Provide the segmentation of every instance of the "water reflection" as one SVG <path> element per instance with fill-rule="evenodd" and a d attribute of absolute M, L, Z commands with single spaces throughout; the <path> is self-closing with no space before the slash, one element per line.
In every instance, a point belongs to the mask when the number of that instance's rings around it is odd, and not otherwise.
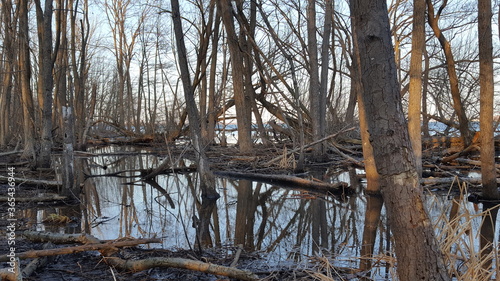
<path fill-rule="evenodd" d="M 140 180 L 141 171 L 156 167 L 163 161 L 154 152 L 142 151 L 140 155 L 131 157 L 127 153 L 117 154 L 114 149 L 104 148 L 93 152 L 98 156 L 78 159 L 82 165 L 81 173 L 88 176 L 110 174 L 115 176 L 88 177 L 82 184 L 82 205 L 71 210 L 55 209 L 40 210 L 26 215 L 44 217 L 51 213 L 60 213 L 81 218 L 80 228 L 64 229 L 39 224 L 39 230 L 77 233 L 81 231 L 105 240 L 128 236 L 137 237 L 157 237 L 162 239 L 162 244 L 152 246 L 170 249 L 190 249 L 199 252 L 208 247 L 216 246 L 225 249 L 239 245 L 249 251 L 258 251 L 269 265 L 283 264 L 288 260 L 305 261 L 316 254 L 331 257 L 332 265 L 368 272 L 373 266 L 377 269 L 371 273 L 371 278 L 387 276 L 392 265 L 390 232 L 386 225 L 386 217 L 380 197 L 359 195 L 340 200 L 329 196 L 305 192 L 247 180 L 233 180 L 218 178 L 216 183 L 217 191 L 222 197 L 217 200 L 201 199 L 197 173 L 158 175 L 153 182 Z M 331 171 L 315 171 L 314 177 L 326 180 L 347 182 L 361 190 L 362 186 L 354 171 Z M 450 214 L 451 203 L 446 196 L 439 197 L 430 196 L 426 203 L 435 222 L 444 214 Z M 182 159 L 171 159 L 177 167 L 190 162 Z M 463 203 L 473 212 L 473 204 Z M 370 258 L 372 252 L 376 258 Z"/>

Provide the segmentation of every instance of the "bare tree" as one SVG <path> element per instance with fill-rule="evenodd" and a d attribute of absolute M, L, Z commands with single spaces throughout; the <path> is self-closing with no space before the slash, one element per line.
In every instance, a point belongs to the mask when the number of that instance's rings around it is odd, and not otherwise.
<path fill-rule="evenodd" d="M 39 68 L 38 89 L 38 102 L 41 112 L 41 126 L 40 149 L 38 159 L 37 157 L 38 166 L 46 168 L 51 166 L 51 152 L 53 144 L 52 134 L 53 92 L 54 82 L 53 71 L 55 59 L 59 45 L 59 34 L 54 45 L 53 43 L 52 28 L 53 0 L 45 0 L 43 10 L 40 0 L 35 0 L 37 22 L 39 46 Z"/>
<path fill-rule="evenodd" d="M 35 148 L 36 137 L 35 130 L 35 125 L 34 106 L 30 84 L 31 76 L 31 66 L 29 42 L 28 9 L 28 0 L 19 0 L 19 29 L 18 33 L 19 49 L 18 68 L 20 72 L 20 88 L 23 112 L 23 124 L 24 146 L 23 158 L 32 158 L 32 165 L 36 165 L 37 155 Z"/>
<path fill-rule="evenodd" d="M 419 181 L 402 106 L 396 71 L 395 61 L 391 38 L 386 1 L 350 0 L 352 22 L 355 29 L 354 38 L 361 76 L 362 97 L 368 126 L 369 139 L 373 147 L 374 159 L 380 178 L 380 185 L 392 232 L 395 240 L 398 263 L 397 271 L 400 280 L 451 280 L 447 273 L 442 254 L 439 250 L 433 228 L 423 203 L 423 194 Z"/>
<path fill-rule="evenodd" d="M 243 54 L 240 47 L 240 39 L 236 32 L 233 14 L 233 7 L 231 1 L 227 0 L 217 0 L 219 10 L 220 10 L 227 36 L 227 41 L 231 58 L 233 89 L 237 117 L 238 135 L 238 140 L 239 148 L 242 153 L 249 153 L 253 147 L 253 143 L 251 137 L 251 109 L 247 106 L 250 102 L 250 97 L 245 89 L 243 76 L 245 72 L 243 61 Z"/>
<path fill-rule="evenodd" d="M 458 117 L 459 121 L 459 128 L 465 146 L 468 146 L 471 142 L 473 138 L 473 133 L 469 127 L 469 123 L 461 97 L 458 77 L 456 72 L 455 61 L 450 43 L 445 36 L 439 26 L 439 20 L 443 11 L 446 6 L 448 1 L 444 1 L 436 13 L 434 7 L 434 6 L 431 0 L 426 0 L 428 9 L 428 22 L 440 44 L 445 54 L 446 63 L 451 93 L 453 100 L 453 106 Z"/>
<path fill-rule="evenodd" d="M 312 127 L 312 137 L 313 141 L 321 139 L 321 124 L 320 119 L 325 117 L 320 115 L 321 112 L 320 107 L 321 100 L 318 57 L 317 41 L 316 32 L 317 34 L 316 19 L 316 0 L 308 0 L 307 5 L 307 47 L 309 58 L 308 71 L 309 69 L 309 95 L 310 111 Z M 314 150 L 315 156 L 323 155 L 323 144 L 318 144 Z"/>

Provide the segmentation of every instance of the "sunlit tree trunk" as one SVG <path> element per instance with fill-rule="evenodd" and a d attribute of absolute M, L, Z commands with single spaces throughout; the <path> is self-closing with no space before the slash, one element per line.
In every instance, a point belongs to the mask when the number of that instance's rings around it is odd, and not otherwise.
<path fill-rule="evenodd" d="M 483 197 L 488 200 L 494 200 L 499 198 L 496 180 L 495 152 L 493 116 L 494 102 L 494 90 L 492 28 L 491 24 L 492 16 L 492 11 L 491 0 L 478 0 L 478 27 L 479 49 L 480 71 L 480 123 L 481 145 L 480 155 L 481 157 L 482 191 Z M 483 211 L 493 208 L 490 212 L 487 212 L 483 219 L 483 223 L 481 227 L 481 249 L 485 249 L 481 254 L 483 258 L 489 255 L 494 248 L 495 227 L 498 210 L 498 205 L 485 202 L 483 205 Z M 485 270 L 490 270 L 492 265 L 490 259 L 483 263 Z"/>
<path fill-rule="evenodd" d="M 435 237 L 433 228 L 423 203 L 423 194 L 419 181 L 402 106 L 396 71 L 395 61 L 391 38 L 386 1 L 382 0 L 350 0 L 352 22 L 355 29 L 354 39 L 357 48 L 356 53 L 359 58 L 359 65 L 361 76 L 362 97 L 368 126 L 369 140 L 372 144 L 375 162 L 380 179 L 381 192 L 387 212 L 396 247 L 396 255 L 398 263 L 397 269 L 399 280 L 450 280 L 440 251 Z"/>
<path fill-rule="evenodd" d="M 415 156 L 417 172 L 421 175 L 422 173 L 422 148 L 421 127 L 422 81 L 422 55 L 425 44 L 425 10 L 426 6 L 424 0 L 414 0 L 413 19 L 412 44 L 410 70 L 408 118 L 408 128 L 413 150 Z"/>

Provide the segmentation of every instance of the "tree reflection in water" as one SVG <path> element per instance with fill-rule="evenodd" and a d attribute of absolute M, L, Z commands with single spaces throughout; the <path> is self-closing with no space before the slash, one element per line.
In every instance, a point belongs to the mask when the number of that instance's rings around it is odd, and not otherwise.
<path fill-rule="evenodd" d="M 196 173 L 159 175 L 152 181 L 142 181 L 137 170 L 156 167 L 160 161 L 155 155 L 146 153 L 132 157 L 111 152 L 97 157 L 79 159 L 82 165 L 80 171 L 94 175 L 124 171 L 120 177 L 90 177 L 82 183 L 82 205 L 70 211 L 73 216 L 81 215 L 81 230 L 102 239 L 114 239 L 124 236 L 162 238 L 163 244 L 155 246 L 170 249 L 189 249 L 198 251 L 215 246 L 230 253 L 239 245 L 248 251 L 258 251 L 268 266 L 284 263 L 288 260 L 309 261 L 311 256 L 325 256 L 335 266 L 345 267 L 367 273 L 372 270 L 370 278 L 385 277 L 393 264 L 390 241 L 390 232 L 386 227 L 386 218 L 380 197 L 360 195 L 341 199 L 319 194 L 314 194 L 300 190 L 244 180 L 217 179 L 217 192 L 222 196 L 217 201 L 200 197 L 199 178 Z M 332 182 L 339 181 L 350 182 L 363 195 L 364 184 L 360 184 L 355 171 L 316 171 L 313 177 Z M 431 215 L 437 223 L 443 217 L 452 222 L 457 210 L 449 211 L 453 205 L 445 196 L 429 197 L 428 202 L 439 201 L 440 209 L 427 202 Z M 26 209 L 26 216 L 43 218 L 51 213 L 70 214 L 61 208 L 37 211 Z M 52 229 L 46 230 L 73 232 L 78 230 L 72 229 Z M 460 210 L 466 208 L 475 209 L 464 202 Z M 174 160 L 176 167 L 182 166 L 183 161 Z M 190 166 L 187 159 L 185 165 Z M 39 230 L 44 230 L 42 224 Z"/>

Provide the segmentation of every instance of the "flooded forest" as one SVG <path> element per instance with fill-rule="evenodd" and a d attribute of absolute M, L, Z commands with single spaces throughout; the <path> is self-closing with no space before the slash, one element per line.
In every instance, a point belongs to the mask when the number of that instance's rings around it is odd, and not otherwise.
<path fill-rule="evenodd" d="M 498 3 L 487 0 L 470 1 L 422 0 L 190 0 L 0 0 L 0 280 L 402 280 L 443 280 L 472 281 L 495 280 L 500 277 L 500 239 L 497 214 L 500 206 L 500 98 L 498 94 L 500 15 Z"/>

